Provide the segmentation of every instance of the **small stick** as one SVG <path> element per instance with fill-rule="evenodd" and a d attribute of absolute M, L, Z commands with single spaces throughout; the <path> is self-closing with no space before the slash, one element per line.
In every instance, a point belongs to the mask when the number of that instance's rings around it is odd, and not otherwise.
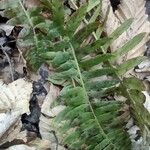
<path fill-rule="evenodd" d="M 26 67 L 26 61 L 24 57 L 23 56 L 22 51 L 18 48 L 19 53 L 18 62 L 20 61 L 20 57 L 21 57 L 24 64 Z"/>
<path fill-rule="evenodd" d="M 7 59 L 9 64 L 10 72 L 12 80 L 13 81 L 14 81 L 14 77 L 13 72 L 11 61 L 8 55 L 5 51 L 5 49 L 4 51 L 2 45 L 1 48 Z"/>
<path fill-rule="evenodd" d="M 53 133 L 54 136 L 56 141 L 56 150 L 58 150 L 58 139 L 54 130 L 52 130 L 49 132 Z"/>

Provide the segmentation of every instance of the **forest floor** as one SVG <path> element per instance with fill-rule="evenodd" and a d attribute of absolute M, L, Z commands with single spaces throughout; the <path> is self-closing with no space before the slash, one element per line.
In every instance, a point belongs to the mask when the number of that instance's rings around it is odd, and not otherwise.
<path fill-rule="evenodd" d="M 16 97 L 25 94 L 29 101 L 23 102 L 17 107 L 29 107 L 28 110 L 23 110 L 24 113 L 19 114 L 7 115 L 0 116 L 0 150 L 6 149 L 9 150 L 33 150 L 38 147 L 39 150 L 46 149 L 48 150 L 51 143 L 52 147 L 51 150 L 54 150 L 58 143 L 55 134 L 54 130 L 45 130 L 42 126 L 46 127 L 45 122 L 47 118 L 43 110 L 48 108 L 44 105 L 45 99 L 49 99 L 47 95 L 49 95 L 54 91 L 59 94 L 59 89 L 50 86 L 49 82 L 47 80 L 50 71 L 47 65 L 43 64 L 37 72 L 33 72 L 27 67 L 27 63 L 23 56 L 23 54 L 20 49 L 16 45 L 16 40 L 18 35 L 22 28 L 17 26 L 10 26 L 5 23 L 9 20 L 1 16 L 2 11 L 0 11 L 0 47 L 1 45 L 0 54 L 0 87 L 2 90 L 6 90 L 7 95 L 14 87 L 16 93 Z M 49 142 L 48 140 L 41 140 L 41 135 L 40 130 L 44 134 L 50 134 L 53 141 Z M 148 0 L 146 4 L 147 10 L 149 17 L 150 22 L 150 0 Z M 150 56 L 150 43 L 149 41 L 146 53 L 147 56 Z M 25 86 L 27 91 L 29 92 L 23 91 L 25 93 L 19 93 L 21 92 L 20 88 Z M 66 149 L 59 144 L 59 150 Z M 150 61 L 148 66 L 147 66 L 150 71 Z M 16 145 L 20 145 L 20 147 L 15 147 Z M 13 105 L 16 106 L 15 102 Z M 29 98 L 30 93 L 31 97 Z M 146 75 L 150 75 L 149 73 Z M 45 117 L 44 119 L 41 117 Z M 5 127 L 2 126 L 5 125 Z"/>

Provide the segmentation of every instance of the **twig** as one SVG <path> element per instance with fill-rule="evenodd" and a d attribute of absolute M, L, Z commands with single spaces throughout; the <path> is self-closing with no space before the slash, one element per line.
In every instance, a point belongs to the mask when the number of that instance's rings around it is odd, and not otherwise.
<path fill-rule="evenodd" d="M 22 60 L 25 66 L 26 66 L 27 63 L 24 57 L 23 56 L 22 51 L 18 48 L 19 53 L 18 62 L 20 61 L 20 58 L 22 58 Z"/>
<path fill-rule="evenodd" d="M 1 48 L 7 59 L 9 64 L 10 72 L 12 80 L 13 81 L 14 81 L 14 77 L 13 72 L 11 61 L 8 55 L 5 51 L 5 49 L 4 51 L 2 45 Z"/>
<path fill-rule="evenodd" d="M 58 150 L 58 139 L 54 130 L 52 130 L 49 132 L 53 133 L 54 136 L 56 141 L 56 150 Z"/>

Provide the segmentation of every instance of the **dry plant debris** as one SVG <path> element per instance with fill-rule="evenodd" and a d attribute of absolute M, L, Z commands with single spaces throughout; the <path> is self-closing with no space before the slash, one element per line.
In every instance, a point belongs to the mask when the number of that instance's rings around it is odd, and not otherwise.
<path fill-rule="evenodd" d="M 29 105 L 30 95 L 32 91 L 32 85 L 30 82 L 26 81 L 23 79 L 19 79 L 7 85 L 0 81 L 0 119 L 0 138 L 4 140 L 3 137 L 9 130 L 13 126 L 19 122 L 17 121 L 21 119 L 21 115 L 25 113 L 29 113 Z M 7 142 L 7 139 L 6 140 Z"/>

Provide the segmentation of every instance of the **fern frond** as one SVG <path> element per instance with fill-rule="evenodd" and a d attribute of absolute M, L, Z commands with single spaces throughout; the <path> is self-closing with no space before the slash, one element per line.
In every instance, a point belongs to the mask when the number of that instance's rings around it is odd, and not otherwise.
<path fill-rule="evenodd" d="M 128 143 L 128 147 L 125 148 L 130 149 L 130 140 L 128 139 L 128 135 L 124 133 L 124 129 L 121 126 L 121 122 L 118 120 L 122 119 L 118 117 L 119 115 L 119 110 L 121 107 L 121 103 L 116 101 L 106 102 L 107 101 L 92 102 L 86 103 L 89 101 L 87 96 L 85 94 L 85 90 L 81 87 L 76 87 L 71 89 L 66 90 L 64 91 L 66 92 L 61 94 L 61 98 L 65 103 L 68 107 L 60 113 L 61 114 L 57 116 L 55 121 L 57 121 L 69 120 L 69 126 L 67 121 L 63 124 L 63 132 L 68 131 L 74 128 L 76 128 L 75 132 L 70 131 L 72 132 L 64 139 L 64 143 L 70 144 L 68 145 L 71 149 L 83 149 L 81 148 L 87 147 L 87 149 L 106 149 L 109 147 L 116 149 L 120 149 L 121 147 L 123 150 L 123 145 L 120 145 L 120 142 L 126 144 Z M 120 139 L 120 138 L 125 139 L 127 140 L 125 141 Z M 119 139 L 116 137 L 120 135 Z M 113 136 L 113 133 L 117 133 L 115 134 Z M 112 130 L 112 134 L 110 131 Z M 92 109 L 93 111 L 90 110 Z"/>
<path fill-rule="evenodd" d="M 124 23 L 115 31 L 111 34 L 110 38 L 102 40 L 95 41 L 91 44 L 84 47 L 83 48 L 76 44 L 76 38 L 78 43 L 82 44 L 83 41 L 88 35 L 96 29 L 90 32 L 87 31 L 86 37 L 84 33 L 80 32 L 86 30 L 84 29 L 89 29 L 90 24 L 86 26 L 75 34 L 73 41 L 70 39 L 71 42 L 69 51 L 71 56 L 71 51 L 74 58 L 74 62 L 77 66 L 73 69 L 77 69 L 78 75 L 76 74 L 77 78 L 73 77 L 81 87 L 80 91 L 84 91 L 87 100 L 85 100 L 86 104 L 88 103 L 88 108 L 83 105 L 82 100 L 77 97 L 79 93 L 79 90 L 74 99 L 69 95 L 69 91 L 67 91 L 68 98 L 66 99 L 66 104 L 68 107 L 59 115 L 62 117 L 57 117 L 68 120 L 64 125 L 63 129 L 67 127 L 68 131 L 71 127 L 77 129 L 73 132 L 66 138 L 65 142 L 72 146 L 73 145 L 80 147 L 69 147 L 76 149 L 82 148 L 82 146 L 88 146 L 89 149 L 107 149 L 112 148 L 116 149 L 120 148 L 124 149 L 130 149 L 129 142 L 131 140 L 124 141 L 125 139 L 120 137 L 119 142 L 129 146 L 128 148 L 123 146 L 119 147 L 120 146 L 113 143 L 117 143 L 117 139 L 113 141 L 106 135 L 108 134 L 103 127 L 103 124 L 108 117 L 108 120 L 111 119 L 111 115 L 119 115 L 115 109 L 115 114 L 108 110 L 108 112 L 102 117 L 97 116 L 96 114 L 100 114 L 100 112 L 95 113 L 95 109 L 92 104 L 89 98 L 101 98 L 101 99 L 105 96 L 109 95 L 116 88 L 118 91 L 118 87 L 122 86 L 123 83 L 121 78 L 126 72 L 134 67 L 142 61 L 145 57 L 135 58 L 130 60 L 119 65 L 120 66 L 116 66 L 111 62 L 118 59 L 118 56 L 124 55 L 138 44 L 144 37 L 144 32 L 134 37 L 131 41 L 127 43 L 121 48 L 117 51 L 111 54 L 106 54 L 107 47 L 116 39 L 126 30 L 128 29 L 132 22 L 131 18 Z M 101 132 L 99 132 L 100 136 L 96 133 L 98 140 L 103 140 L 98 144 L 97 140 L 94 146 L 94 141 L 92 141 L 92 144 L 86 143 L 87 140 L 91 141 L 88 136 L 84 139 L 85 136 L 82 137 L 82 134 L 79 132 L 85 132 L 81 130 L 85 130 L 89 130 L 91 134 L 95 128 Z M 93 57 L 89 59 L 78 61 L 77 56 L 79 55 L 75 52 L 81 53 L 85 50 L 85 54 L 89 54 L 93 49 L 96 53 L 98 49 L 103 53 Z M 116 80 L 94 81 L 89 81 L 89 79 L 102 76 L 107 75 L 115 79 Z M 130 95 L 128 88 L 129 85 L 119 89 L 122 94 L 130 100 L 133 99 Z M 93 70 L 92 68 L 99 64 L 103 63 L 108 61 L 108 65 L 105 70 L 105 74 L 99 68 Z M 117 130 L 121 131 L 121 136 L 125 135 L 123 128 L 119 129 L 118 130 L 120 122 L 116 122 L 115 126 L 117 126 Z M 142 124 L 146 124 L 146 122 L 141 120 L 137 115 L 133 113 L 136 120 Z M 85 119 L 83 123 L 80 127 L 81 118 L 78 118 L 80 113 L 82 117 L 86 115 L 87 123 Z M 107 130 L 110 128 L 108 124 L 112 124 L 112 128 L 114 123 L 113 121 L 106 125 Z M 138 111 L 134 107 L 131 101 L 131 106 L 137 113 Z M 89 71 L 82 73 L 85 68 L 89 68 Z M 68 99 L 71 103 L 72 108 L 69 107 L 70 106 L 67 102 Z M 125 93 L 120 89 L 126 90 L 126 95 L 122 93 Z M 74 107 L 74 104 L 78 104 L 80 101 L 79 106 Z M 105 106 L 99 108 L 99 110 L 103 110 Z M 75 119 L 75 125 L 71 124 Z M 70 75 L 70 84 L 72 80 L 72 78 Z M 81 33 L 81 38 L 77 38 Z M 86 109 L 91 110 L 86 113 Z M 111 107 L 108 103 L 107 108 Z M 72 104 L 73 99 L 76 101 Z M 70 118 L 66 118 L 67 115 Z M 119 116 L 113 116 L 116 118 Z M 72 92 L 75 90 L 73 88 Z M 115 131 L 115 129 L 110 129 Z M 69 115 L 66 114 L 69 112 Z M 110 69 L 108 72 L 108 68 Z M 89 77 L 88 79 L 85 77 Z M 70 122 L 69 126 L 68 122 Z M 91 137 L 95 137 L 94 135 Z"/>
<path fill-rule="evenodd" d="M 55 73 L 54 76 L 56 80 L 56 77 L 59 82 L 61 78 L 69 80 L 70 77 L 70 84 L 73 78 L 74 79 L 75 79 L 79 85 L 79 86 L 75 87 L 71 89 L 67 89 L 63 95 L 62 93 L 62 99 L 65 103 L 67 107 L 64 111 L 60 113 L 60 116 L 57 116 L 56 120 L 67 120 L 69 119 L 69 121 L 74 122 L 74 120 L 78 120 L 76 125 L 72 124 L 68 125 L 68 121 L 66 125 L 65 123 L 63 128 L 66 128 L 66 126 L 70 128 L 78 128 L 75 130 L 76 131 L 71 133 L 65 138 L 64 143 L 67 143 L 70 148 L 76 149 L 80 149 L 85 146 L 88 149 L 104 149 L 110 147 L 115 149 L 119 149 L 120 139 L 119 141 L 108 132 L 105 132 L 109 130 L 109 124 L 112 128 L 113 127 L 113 123 L 112 119 L 114 118 L 118 118 L 119 116 L 119 109 L 122 107 L 118 107 L 120 108 L 114 110 L 113 114 L 111 109 L 109 110 L 111 107 L 108 102 L 108 104 L 106 108 L 106 113 L 104 107 L 102 104 L 102 109 L 100 109 L 101 101 L 100 104 L 96 103 L 98 106 L 97 110 L 94 105 L 89 99 L 88 91 L 90 90 L 94 90 L 94 91 L 103 89 L 107 89 L 110 87 L 115 86 L 119 83 L 115 81 L 104 81 L 104 83 L 95 83 L 95 82 L 88 84 L 84 83 L 84 79 L 83 79 L 81 70 L 75 52 L 74 45 L 70 41 L 69 45 L 70 43 L 69 53 L 74 57 L 72 58 L 70 57 L 75 64 L 75 66 L 74 70 L 77 70 L 77 74 L 72 75 L 72 74 L 68 77 L 70 69 L 68 69 L 67 73 L 64 71 L 60 73 Z M 103 54 L 107 56 L 106 57 L 106 59 L 103 55 L 98 59 L 99 61 L 95 60 L 96 64 L 95 63 L 90 66 L 92 66 L 108 60 L 111 56 L 108 54 Z M 123 128 L 121 126 L 120 122 L 116 123 L 116 134 L 119 128 L 119 130 L 121 135 L 127 136 L 125 133 Z M 92 145 L 90 145 L 91 139 L 91 135 L 89 135 L 92 131 L 93 135 L 93 136 L 102 137 L 97 139 L 97 140 L 94 145 L 94 141 L 92 141 Z M 58 51 L 54 58 L 50 59 L 51 60 L 51 64 L 53 64 L 54 60 L 59 62 L 60 61 L 64 59 L 60 59 L 57 57 L 58 53 Z M 83 118 L 84 119 L 83 123 L 81 118 L 86 115 L 84 114 L 89 114 L 89 118 L 87 115 L 87 121 Z M 130 148 L 130 141 L 127 137 L 128 144 L 127 144 Z M 61 62 L 60 66 L 67 63 L 68 62 Z M 51 75 L 51 80 L 52 82 L 53 78 Z M 104 110 L 104 114 L 100 115 Z M 45 54 L 48 56 L 49 53 Z M 106 129 L 104 128 L 106 125 Z M 75 30 L 72 31 L 75 32 Z M 116 103 L 115 100 L 114 103 Z M 107 122 L 110 121 L 110 123 Z M 115 132 L 115 127 L 114 130 Z M 81 138 L 80 140 L 78 139 Z M 85 142 L 80 142 L 83 141 Z"/>

